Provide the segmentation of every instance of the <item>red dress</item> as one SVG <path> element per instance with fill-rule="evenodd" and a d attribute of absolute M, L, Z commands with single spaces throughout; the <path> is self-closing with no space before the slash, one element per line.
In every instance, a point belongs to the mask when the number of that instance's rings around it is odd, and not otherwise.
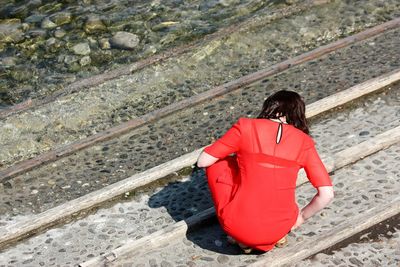
<path fill-rule="evenodd" d="M 226 134 L 210 146 L 205 148 L 205 152 L 213 156 L 221 159 L 206 169 L 207 178 L 219 221 L 224 231 L 240 242 L 248 246 L 265 251 L 272 249 L 276 242 L 287 234 L 296 221 L 299 209 L 295 200 L 295 191 L 297 175 L 300 168 L 304 168 L 311 183 L 315 187 L 332 185 L 328 174 L 316 151 L 313 140 L 305 133 L 291 125 L 282 124 L 281 139 L 277 140 L 277 134 L 280 123 L 265 119 L 255 119 L 241 118 Z M 234 152 L 236 156 L 228 156 Z"/>

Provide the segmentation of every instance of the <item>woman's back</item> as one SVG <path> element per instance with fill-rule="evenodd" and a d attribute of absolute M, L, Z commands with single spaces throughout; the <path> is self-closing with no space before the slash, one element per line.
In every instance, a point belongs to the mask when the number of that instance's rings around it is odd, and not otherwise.
<path fill-rule="evenodd" d="M 207 175 L 210 189 L 216 209 L 218 219 L 226 232 L 242 244 L 265 251 L 271 249 L 275 243 L 287 234 L 291 228 L 300 225 L 304 219 L 313 215 L 331 200 L 333 196 L 332 185 L 328 174 L 316 151 L 313 140 L 308 135 L 309 130 L 305 116 L 305 103 L 297 93 L 288 91 L 278 91 L 266 99 L 258 119 L 241 118 L 219 139 L 210 146 L 205 148 L 198 161 L 199 167 L 207 167 Z M 304 168 L 310 181 L 324 196 L 317 195 L 313 198 L 317 200 L 307 205 L 300 214 L 295 199 L 295 192 L 297 173 L 300 168 Z M 228 156 L 235 152 L 235 157 Z"/>

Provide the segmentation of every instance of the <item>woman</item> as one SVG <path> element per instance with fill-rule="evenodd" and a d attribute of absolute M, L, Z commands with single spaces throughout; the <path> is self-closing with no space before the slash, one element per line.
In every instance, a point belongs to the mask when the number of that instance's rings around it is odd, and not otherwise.
<path fill-rule="evenodd" d="M 286 244 L 286 235 L 289 231 L 298 227 L 307 219 L 325 207 L 333 198 L 333 187 L 329 176 L 315 149 L 314 143 L 310 136 L 305 115 L 305 104 L 298 93 L 283 90 L 275 93 L 265 100 L 262 110 L 257 119 L 241 118 L 236 123 L 225 135 L 208 147 L 200 155 L 196 164 L 200 167 L 207 167 L 206 174 L 219 221 L 224 230 L 232 241 L 237 241 L 247 254 L 252 248 L 267 252 L 275 246 Z M 299 211 L 295 198 L 295 191 L 297 175 L 300 168 L 304 168 L 308 178 L 318 192 L 309 204 Z"/>

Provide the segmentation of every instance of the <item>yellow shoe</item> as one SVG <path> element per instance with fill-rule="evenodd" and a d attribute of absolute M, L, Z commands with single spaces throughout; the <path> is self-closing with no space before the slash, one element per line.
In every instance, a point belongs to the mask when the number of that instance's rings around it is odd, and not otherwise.
<path fill-rule="evenodd" d="M 275 245 L 276 247 L 281 248 L 285 247 L 288 243 L 288 241 L 286 236 L 285 236 L 279 240 Z"/>
<path fill-rule="evenodd" d="M 245 254 L 250 254 L 253 250 L 252 248 L 240 243 L 238 243 L 239 246 Z"/>

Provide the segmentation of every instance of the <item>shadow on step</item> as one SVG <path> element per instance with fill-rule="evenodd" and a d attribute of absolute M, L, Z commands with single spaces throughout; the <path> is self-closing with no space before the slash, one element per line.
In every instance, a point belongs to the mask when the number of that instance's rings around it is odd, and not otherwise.
<path fill-rule="evenodd" d="M 212 201 L 204 171 L 201 169 L 194 169 L 187 179 L 172 182 L 167 185 L 160 191 L 152 195 L 148 202 L 149 207 L 154 208 L 164 207 L 172 219 L 176 222 L 186 219 L 212 206 Z M 186 240 L 183 242 L 188 246 L 193 246 L 193 244 L 206 250 L 216 252 L 223 254 L 234 255 L 240 254 L 241 252 L 237 245 L 232 245 L 227 242 L 226 235 L 219 225 L 217 220 L 214 216 L 213 219 L 207 221 L 189 230 L 186 235 Z"/>

